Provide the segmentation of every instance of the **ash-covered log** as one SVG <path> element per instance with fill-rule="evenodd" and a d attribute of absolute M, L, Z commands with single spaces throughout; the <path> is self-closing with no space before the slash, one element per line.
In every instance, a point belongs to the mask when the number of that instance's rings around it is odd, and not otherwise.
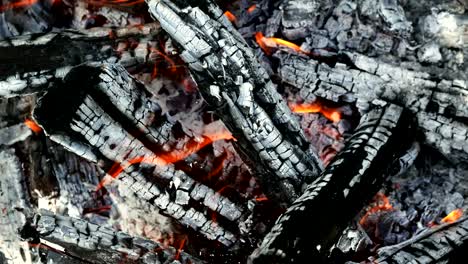
<path fill-rule="evenodd" d="M 24 35 L 0 41 L 0 96 L 9 97 L 31 93 L 50 87 L 53 82 L 64 77 L 71 67 L 87 62 L 99 62 L 103 61 L 116 62 L 129 67 L 139 63 L 146 63 L 150 52 L 148 41 L 161 32 L 158 23 L 151 23 L 138 27 L 108 28 L 94 28 L 87 30 L 57 30 L 47 33 Z M 141 41 L 133 52 L 117 52 L 113 47 L 129 38 L 135 38 Z"/>
<path fill-rule="evenodd" d="M 51 139 L 77 154 L 96 163 L 113 177 L 118 177 L 128 189 L 135 192 L 137 196 L 161 210 L 163 214 L 169 215 L 184 225 L 190 227 L 212 240 L 217 240 L 227 247 L 236 242 L 241 232 L 248 232 L 247 221 L 250 214 L 246 206 L 222 195 L 203 183 L 176 169 L 173 163 L 186 157 L 194 151 L 216 140 L 233 138 L 227 131 L 220 131 L 216 134 L 204 136 L 200 142 L 189 140 L 182 145 L 174 135 L 175 123 L 169 121 L 141 83 L 137 82 L 122 66 L 107 64 L 91 64 L 75 67 L 66 77 L 63 84 L 52 89 L 40 99 L 34 113 L 36 119 Z M 211 212 L 219 215 L 224 221 L 215 222 L 211 219 Z M 104 187 L 102 182 L 97 188 Z"/>
<path fill-rule="evenodd" d="M 300 89 L 300 93 L 305 101 L 314 100 L 318 96 L 337 102 L 351 96 L 355 98 L 357 107 L 364 113 L 372 102 L 377 99 L 403 106 L 412 111 L 417 117 L 418 124 L 426 138 L 426 142 L 435 148 L 451 160 L 456 161 L 464 160 L 468 151 L 468 126 L 466 120 L 468 116 L 468 109 L 465 102 L 468 95 L 468 88 L 465 80 L 443 80 L 429 73 L 397 67 L 356 53 L 345 52 L 336 58 L 337 62 L 332 65 L 313 59 L 281 53 L 277 54 L 280 60 L 279 74 L 283 81 Z"/>
<path fill-rule="evenodd" d="M 308 144 L 298 122 L 279 93 L 265 70 L 258 62 L 252 50 L 223 14 L 217 5 L 211 1 L 200 1 L 196 2 L 184 1 L 148 0 L 150 14 L 159 21 L 162 27 L 181 47 L 181 57 L 188 65 L 197 82 L 200 91 L 207 103 L 213 108 L 236 138 L 240 148 L 247 158 L 246 161 L 257 169 L 257 174 L 269 196 L 280 202 L 290 203 L 300 194 L 303 184 L 312 182 L 322 169 L 321 161 Z"/>
<path fill-rule="evenodd" d="M 376 259 L 371 263 L 388 264 L 400 264 L 414 262 L 423 264 L 434 263 L 459 263 L 466 257 L 466 244 L 468 241 L 468 218 L 464 217 L 454 222 L 441 224 L 425 230 L 419 234 L 399 244 L 378 249 Z"/>
<path fill-rule="evenodd" d="M 22 238 L 27 240 L 32 245 L 38 246 L 41 250 L 46 251 L 48 261 L 52 261 L 58 263 L 70 263 L 70 261 L 77 263 L 140 263 L 144 264 L 157 263 L 206 263 L 182 251 L 147 239 L 131 236 L 123 232 L 118 231 L 111 228 L 94 224 L 81 219 L 60 215 L 56 215 L 49 211 L 42 210 L 32 216 L 32 221 L 25 224 L 20 231 Z"/>
<path fill-rule="evenodd" d="M 319 262 L 325 260 L 331 246 L 337 242 L 338 237 L 360 210 L 380 188 L 383 181 L 390 172 L 393 164 L 412 143 L 412 126 L 410 114 L 399 106 L 389 105 L 385 107 L 373 110 L 363 117 L 359 126 L 352 137 L 348 140 L 345 147 L 329 165 L 318 179 L 314 181 L 283 215 L 279 217 L 275 225 L 259 247 L 251 256 L 250 261 L 254 263 L 294 263 Z"/>

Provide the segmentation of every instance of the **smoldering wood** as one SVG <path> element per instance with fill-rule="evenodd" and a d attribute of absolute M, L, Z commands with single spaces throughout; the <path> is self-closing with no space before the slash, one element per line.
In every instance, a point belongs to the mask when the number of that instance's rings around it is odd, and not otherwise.
<path fill-rule="evenodd" d="M 363 117 L 359 126 L 352 137 L 348 140 L 345 147 L 327 167 L 320 177 L 316 179 L 283 215 L 279 217 L 271 231 L 265 237 L 259 248 L 255 250 L 249 259 L 251 263 L 301 263 L 307 261 L 324 261 L 331 246 L 337 242 L 338 237 L 363 206 L 375 194 L 390 171 L 392 164 L 412 143 L 411 136 L 412 127 L 410 115 L 401 107 L 394 105 L 389 105 L 383 108 L 377 108 Z"/>
<path fill-rule="evenodd" d="M 224 16 L 221 10 L 212 1 L 201 1 L 196 7 L 185 1 L 179 1 L 179 7 L 168 1 L 151 0 L 147 2 L 152 16 L 160 22 L 161 26 L 181 47 L 181 57 L 188 65 L 197 82 L 199 90 L 208 104 L 212 106 L 237 140 L 237 145 L 248 158 L 248 163 L 255 166 L 268 195 L 280 202 L 290 203 L 301 191 L 302 185 L 306 182 L 311 182 L 322 170 L 321 161 L 306 141 L 298 123 L 266 72 L 257 61 L 251 49 Z"/>
<path fill-rule="evenodd" d="M 117 62 L 128 67 L 147 62 L 150 51 L 148 41 L 161 32 L 158 23 L 151 23 L 138 27 L 108 28 L 94 28 L 87 30 L 57 30 L 47 33 L 42 33 L 19 36 L 0 41 L 0 97 L 10 97 L 37 92 L 47 89 L 55 81 L 59 81 L 67 74 L 71 67 L 85 62 L 100 61 Z M 120 54 L 113 47 L 118 43 L 132 37 L 140 40 L 140 43 L 133 53 L 125 51 Z"/>
<path fill-rule="evenodd" d="M 182 251 L 176 249 L 170 246 L 165 246 L 149 239 L 131 236 L 123 232 L 115 230 L 109 227 L 94 224 L 81 219 L 60 215 L 56 215 L 49 211 L 41 210 L 37 213 L 35 213 L 31 220 L 25 223 L 20 232 L 24 238 L 32 244 L 39 244 L 41 248 L 54 253 L 49 259 L 59 259 L 65 256 L 70 258 L 78 263 L 140 263 L 144 264 L 157 263 L 205 263 L 205 262 Z"/>
<path fill-rule="evenodd" d="M 387 264 L 394 263 L 407 263 L 411 261 L 416 261 L 419 263 L 440 263 L 454 261 L 464 254 L 459 251 L 465 250 L 466 245 L 468 238 L 468 217 L 464 217 L 452 223 L 444 224 L 427 229 L 410 239 L 396 245 L 378 248 L 375 263 Z"/>
<path fill-rule="evenodd" d="M 109 171 L 112 164 L 120 164 L 124 169 L 119 175 L 121 182 L 142 199 L 157 207 L 165 214 L 171 216 L 182 224 L 192 228 L 212 240 L 217 240 L 227 246 L 233 245 L 244 226 L 243 221 L 247 220 L 249 212 L 244 205 L 237 204 L 205 185 L 193 179 L 182 171 L 176 170 L 173 164 L 162 164 L 158 156 L 165 154 L 163 146 L 174 140 L 171 130 L 174 124 L 168 121 L 157 104 L 151 100 L 143 85 L 130 76 L 122 66 L 106 64 L 76 66 L 67 76 L 64 81 L 64 87 L 56 87 L 40 99 L 34 113 L 35 118 L 44 129 L 51 139 L 64 146 L 71 151 L 91 161 L 96 162 L 105 170 Z M 212 221 L 207 211 L 208 207 L 233 224 L 230 232 L 220 224 Z M 141 159 L 142 161 L 133 166 L 131 160 Z M 206 208 L 205 210 L 196 209 L 193 204 Z M 78 82 L 87 76 L 88 82 Z"/>
<path fill-rule="evenodd" d="M 290 56 L 283 53 L 277 54 L 281 61 L 279 74 L 284 82 L 298 88 L 302 97 L 307 101 L 312 101 L 318 96 L 337 102 L 349 96 L 355 98 L 357 107 L 364 113 L 372 102 L 377 99 L 401 105 L 412 111 L 416 117 L 420 130 L 424 133 L 426 142 L 435 148 L 451 160 L 456 162 L 463 160 L 468 152 L 468 126 L 465 121 L 468 111 L 464 102 L 468 95 L 468 91 L 465 80 L 444 80 L 426 72 L 414 71 L 390 65 L 356 53 L 344 52 L 342 59 L 332 66 L 318 60 L 296 56 Z"/>

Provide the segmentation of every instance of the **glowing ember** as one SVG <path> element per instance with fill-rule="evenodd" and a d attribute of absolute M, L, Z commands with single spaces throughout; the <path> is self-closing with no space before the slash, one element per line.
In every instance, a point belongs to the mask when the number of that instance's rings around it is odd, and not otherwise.
<path fill-rule="evenodd" d="M 4 5 L 0 6 L 0 12 L 3 12 L 7 10 L 14 9 L 22 8 L 30 6 L 38 2 L 38 0 L 20 0 L 22 1 L 10 2 Z"/>
<path fill-rule="evenodd" d="M 236 16 L 229 11 L 226 11 L 224 14 L 227 18 L 229 21 L 234 22 L 237 20 Z"/>
<path fill-rule="evenodd" d="M 257 32 L 255 36 L 256 40 L 256 41 L 262 49 L 263 50 L 268 54 L 270 54 L 270 49 L 273 48 L 286 47 L 291 49 L 297 52 L 302 52 L 300 53 L 308 54 L 308 52 L 303 51 L 299 46 L 293 43 L 279 38 L 269 37 L 265 37 L 262 32 Z"/>
<path fill-rule="evenodd" d="M 180 258 L 180 254 L 184 246 L 187 239 L 187 237 L 183 237 L 185 238 L 183 239 L 182 240 L 175 256 L 175 260 L 179 260 Z"/>
<path fill-rule="evenodd" d="M 251 13 L 256 9 L 256 5 L 254 4 L 255 5 L 250 6 L 247 11 L 249 13 Z"/>
<path fill-rule="evenodd" d="M 462 214 L 463 216 L 463 211 L 460 209 L 456 209 L 451 212 L 445 217 L 441 220 L 441 223 L 452 223 L 456 221 L 461 218 Z"/>
<path fill-rule="evenodd" d="M 136 5 L 144 3 L 144 0 L 85 0 L 87 3 L 99 6 L 120 6 L 127 7 Z"/>
<path fill-rule="evenodd" d="M 34 133 L 39 134 L 42 130 L 42 129 L 37 123 L 30 119 L 26 119 L 24 122 L 24 124 L 30 128 Z"/>
<path fill-rule="evenodd" d="M 266 201 L 269 199 L 265 196 L 261 196 L 254 199 L 258 202 Z"/>
<path fill-rule="evenodd" d="M 388 197 L 381 193 L 378 193 L 374 198 L 375 202 L 376 200 L 376 205 L 368 210 L 364 216 L 359 220 L 360 225 L 365 225 L 369 216 L 378 212 L 386 211 L 390 211 L 393 210 L 393 206 L 390 203 Z"/>
<path fill-rule="evenodd" d="M 164 166 L 180 161 L 184 159 L 208 145 L 216 141 L 221 140 L 235 140 L 232 135 L 232 134 L 225 130 L 210 134 L 206 134 L 203 138 L 201 142 L 198 142 L 193 140 L 187 143 L 184 149 L 180 150 L 175 150 L 169 153 L 165 153 L 149 157 L 144 156 L 136 157 L 122 163 L 115 163 L 108 172 L 112 179 L 105 178 L 98 184 L 96 191 L 100 190 L 103 187 L 111 181 L 109 180 L 117 178 L 120 173 L 127 168 L 133 165 L 142 163 L 147 164 L 159 166 Z"/>
<path fill-rule="evenodd" d="M 294 113 L 320 113 L 328 119 L 334 122 L 337 122 L 341 120 L 341 113 L 336 109 L 327 107 L 317 102 L 313 102 L 315 103 L 306 103 L 302 104 L 290 103 L 289 106 Z"/>

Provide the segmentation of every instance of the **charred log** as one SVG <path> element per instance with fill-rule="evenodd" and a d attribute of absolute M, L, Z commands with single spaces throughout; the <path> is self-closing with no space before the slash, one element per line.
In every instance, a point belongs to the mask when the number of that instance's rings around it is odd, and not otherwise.
<path fill-rule="evenodd" d="M 464 102 L 468 96 L 468 92 L 465 80 L 440 80 L 429 73 L 409 70 L 393 66 L 362 55 L 351 53 L 343 53 L 345 63 L 337 63 L 333 66 L 311 59 L 307 59 L 296 56 L 288 56 L 284 54 L 277 54 L 281 61 L 279 73 L 283 81 L 300 89 L 301 96 L 307 101 L 314 100 L 318 96 L 334 101 L 339 101 L 343 98 L 353 96 L 357 101 L 357 107 L 365 113 L 373 100 L 377 99 L 401 105 L 412 111 L 417 117 L 418 123 L 426 138 L 426 142 L 434 147 L 453 161 L 460 161 L 468 152 L 468 145 L 466 140 L 468 136 L 468 127 L 466 120 L 468 112 Z"/>
<path fill-rule="evenodd" d="M 137 237 L 133 237 L 125 233 L 106 227 L 93 224 L 84 220 L 60 215 L 55 215 L 51 212 L 43 210 L 35 214 L 31 223 L 26 223 L 20 232 L 22 237 L 34 243 L 38 243 L 41 248 L 55 254 L 47 259 L 56 259 L 61 258 L 70 259 L 78 263 L 168 263 L 174 261 L 181 263 L 205 263 L 198 259 L 172 247 L 165 246 L 151 240 Z"/>
<path fill-rule="evenodd" d="M 250 48 L 215 4 L 210 1 L 201 1 L 195 6 L 182 0 L 179 7 L 169 1 L 150 0 L 148 4 L 150 13 L 160 22 L 162 27 L 181 47 L 181 57 L 189 66 L 197 82 L 201 93 L 206 101 L 211 105 L 238 141 L 238 146 L 248 158 L 248 162 L 256 167 L 269 196 L 277 200 L 290 202 L 299 195 L 303 183 L 312 181 L 320 172 L 322 168 L 321 162 L 310 148 L 297 121 L 277 91 L 264 68 L 261 67 Z"/>
<path fill-rule="evenodd" d="M 323 261 L 330 248 L 336 241 L 351 219 L 355 216 L 365 203 L 377 192 L 385 177 L 389 174 L 392 163 L 411 144 L 407 140 L 411 138 L 411 121 L 408 113 L 400 107 L 392 104 L 382 109 L 373 110 L 363 118 L 354 135 L 347 142 L 345 149 L 339 154 L 335 158 L 316 181 L 309 186 L 304 193 L 277 221 L 275 225 L 259 247 L 251 256 L 250 260 L 254 263 L 301 263 L 309 261 Z M 303 225 L 297 223 L 308 223 Z"/>
<path fill-rule="evenodd" d="M 210 239 L 219 241 L 229 247 L 237 240 L 236 236 L 246 227 L 242 222 L 248 217 L 248 211 L 243 205 L 237 204 L 202 183 L 198 182 L 182 171 L 176 169 L 170 160 L 177 159 L 167 151 L 174 147 L 175 138 L 172 132 L 174 124 L 166 119 L 158 104 L 151 100 L 149 94 L 142 85 L 130 76 L 122 66 L 106 64 L 102 65 L 86 65 L 75 68 L 65 78 L 64 87 L 58 87 L 48 92 L 39 102 L 34 114 L 37 120 L 53 140 L 79 155 L 97 163 L 114 177 L 119 176 L 121 182 L 141 198 L 159 208 L 165 214 L 171 216 L 183 224 L 196 230 Z M 230 230 L 226 230 L 223 226 L 210 220 L 209 211 L 214 211 L 229 222 Z M 202 143 L 224 138 L 229 139 L 225 134 L 215 138 L 204 137 Z M 185 145 L 172 151 L 183 153 Z M 88 78 L 88 82 L 82 83 L 83 76 Z"/>
<path fill-rule="evenodd" d="M 58 31 L 41 34 L 26 35 L 0 41 L 0 96 L 8 97 L 36 92 L 48 87 L 56 80 L 64 77 L 71 67 L 85 62 L 100 61 L 118 62 L 129 67 L 139 63 L 145 63 L 150 52 L 147 46 L 148 39 L 160 32 L 158 24 L 154 23 L 138 27 L 110 28 L 95 28 L 81 31 L 71 30 Z M 124 52 L 120 54 L 112 48 L 118 43 L 130 37 L 141 38 L 143 42 L 132 52 Z"/>
<path fill-rule="evenodd" d="M 457 260 L 461 260 L 460 256 L 464 256 L 467 252 L 459 252 L 466 250 L 466 245 L 468 238 L 468 219 L 464 217 L 455 222 L 433 227 L 424 231 L 412 238 L 406 241 L 396 245 L 380 248 L 377 255 L 376 259 L 373 263 L 389 264 L 392 263 L 407 263 L 413 261 L 417 261 L 417 263 L 457 263 Z"/>

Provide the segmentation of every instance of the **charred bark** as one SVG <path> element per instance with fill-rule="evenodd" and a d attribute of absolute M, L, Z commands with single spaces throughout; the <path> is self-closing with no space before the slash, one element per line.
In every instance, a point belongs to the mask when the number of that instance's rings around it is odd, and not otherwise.
<path fill-rule="evenodd" d="M 254 263 L 300 263 L 313 261 L 323 261 L 328 254 L 330 247 L 334 244 L 349 222 L 380 188 L 381 184 L 390 171 L 392 164 L 411 143 L 411 121 L 409 116 L 402 108 L 395 105 L 390 105 L 382 109 L 373 110 L 363 118 L 354 135 L 348 140 L 345 148 L 335 158 L 316 181 L 309 186 L 301 197 L 296 200 L 293 204 L 277 221 L 275 225 L 259 247 L 251 256 L 250 261 Z"/>
<path fill-rule="evenodd" d="M 265 70 L 261 67 L 250 48 L 215 4 L 210 1 L 201 1 L 195 6 L 181 0 L 178 6 L 169 1 L 149 0 L 149 12 L 160 22 L 162 27 L 181 47 L 181 57 L 188 65 L 197 82 L 201 93 L 208 104 L 212 106 L 237 140 L 241 150 L 248 158 L 248 162 L 254 165 L 259 173 L 259 177 L 269 196 L 280 202 L 285 201 L 289 203 L 300 194 L 303 183 L 312 181 L 322 170 L 321 162 L 315 153 L 311 151 L 297 121 L 276 89 Z"/>
<path fill-rule="evenodd" d="M 245 223 L 250 213 L 242 204 L 238 204 L 216 192 L 204 184 L 195 180 L 182 171 L 175 169 L 174 165 L 163 159 L 173 151 L 183 151 L 184 146 L 180 149 L 166 150 L 174 147 L 175 138 L 172 133 L 174 123 L 169 122 L 141 84 L 131 77 L 122 66 L 105 64 L 101 65 L 86 65 L 75 68 L 65 77 L 64 86 L 49 91 L 39 102 L 34 114 L 36 119 L 43 127 L 51 139 L 79 155 L 98 164 L 115 177 L 119 176 L 121 182 L 142 199 L 157 207 L 165 214 L 171 216 L 184 225 L 192 228 L 212 240 L 217 240 L 227 246 L 232 245 L 243 230 L 247 228 Z M 210 210 L 224 218 L 227 223 L 228 229 L 210 219 Z M 87 77 L 88 81 L 82 83 L 83 76 Z M 204 137 L 204 141 L 217 140 Z"/>
<path fill-rule="evenodd" d="M 307 101 L 314 100 L 318 96 L 334 101 L 339 101 L 346 97 L 353 96 L 356 100 L 357 107 L 363 112 L 367 111 L 370 104 L 375 100 L 381 100 L 403 106 L 413 112 L 417 117 L 417 122 L 429 145 L 433 146 L 452 161 L 461 161 L 468 152 L 467 136 L 468 138 L 468 126 L 466 122 L 468 112 L 464 102 L 468 94 L 465 80 L 441 80 L 429 73 L 409 70 L 387 64 L 365 56 L 354 53 L 343 53 L 341 58 L 344 63 L 339 62 L 332 66 L 313 59 L 287 55 L 281 52 L 278 56 L 281 61 L 279 73 L 283 81 L 298 88 L 302 97 Z"/>
<path fill-rule="evenodd" d="M 71 67 L 85 62 L 100 61 L 118 62 L 125 66 L 130 67 L 140 63 L 146 63 L 149 57 L 148 40 L 161 32 L 158 24 L 154 23 L 138 27 L 110 28 L 95 28 L 81 31 L 71 30 L 58 31 L 46 33 L 26 35 L 0 41 L 0 96 L 9 97 L 37 92 L 50 87 L 53 82 L 64 77 Z M 126 51 L 120 54 L 112 47 L 131 37 L 140 38 L 141 42 L 134 51 Z"/>
<path fill-rule="evenodd" d="M 387 264 L 394 263 L 394 264 L 414 262 L 421 263 L 455 263 L 460 260 L 459 256 L 463 256 L 467 253 L 459 251 L 466 251 L 466 244 L 468 240 L 468 219 L 464 217 L 453 223 L 445 224 L 428 229 L 408 240 L 399 244 L 378 249 L 376 259 L 373 263 Z"/>
<path fill-rule="evenodd" d="M 151 240 L 137 237 L 133 237 L 125 233 L 106 227 L 93 224 L 84 220 L 60 215 L 55 215 L 49 211 L 42 210 L 35 214 L 31 223 L 26 223 L 22 228 L 20 232 L 22 237 L 34 244 L 38 244 L 49 253 L 56 253 L 47 259 L 55 259 L 63 262 L 63 258 L 80 263 L 168 263 L 174 261 L 181 263 L 205 263 L 198 259 L 172 247 L 165 246 Z"/>

